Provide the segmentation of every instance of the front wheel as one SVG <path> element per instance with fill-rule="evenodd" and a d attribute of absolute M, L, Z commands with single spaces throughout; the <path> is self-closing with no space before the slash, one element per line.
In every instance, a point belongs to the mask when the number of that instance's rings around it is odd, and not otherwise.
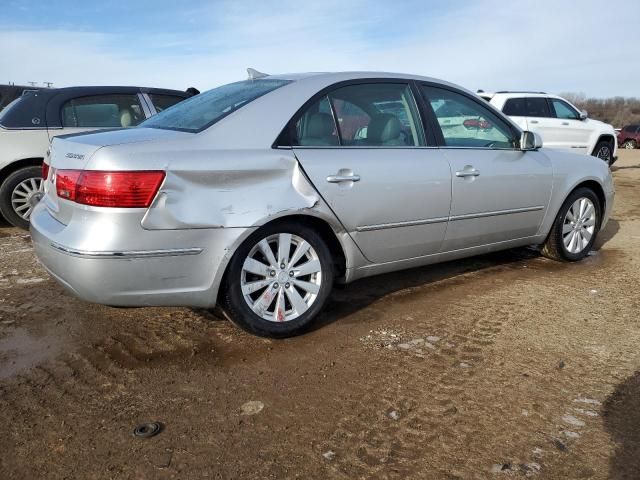
<path fill-rule="evenodd" d="M 14 226 L 24 229 L 28 229 L 30 216 L 33 209 L 40 200 L 43 194 L 43 187 L 44 183 L 41 177 L 42 172 L 41 167 L 32 166 L 19 169 L 7 177 L 0 187 L 0 212 L 7 221 Z"/>
<path fill-rule="evenodd" d="M 626 140 L 623 144 L 623 148 L 628 149 L 635 149 L 636 147 L 636 141 L 634 140 Z"/>
<path fill-rule="evenodd" d="M 222 288 L 222 306 L 232 321 L 245 330 L 261 336 L 280 338 L 294 336 L 304 332 L 321 310 L 331 291 L 334 272 L 332 256 L 325 242 L 317 232 L 309 227 L 291 222 L 286 222 L 263 227 L 250 236 L 238 249 L 230 262 Z"/>
<path fill-rule="evenodd" d="M 613 155 L 612 147 L 610 143 L 606 141 L 602 141 L 597 144 L 593 155 L 598 158 L 604 161 L 609 165 L 612 165 Z"/>
<path fill-rule="evenodd" d="M 601 224 L 601 206 L 598 198 L 592 190 L 587 188 L 578 188 L 566 199 L 555 220 L 550 233 L 543 247 L 542 253 L 549 258 L 562 261 L 577 261 L 587 256 L 594 243 Z"/>

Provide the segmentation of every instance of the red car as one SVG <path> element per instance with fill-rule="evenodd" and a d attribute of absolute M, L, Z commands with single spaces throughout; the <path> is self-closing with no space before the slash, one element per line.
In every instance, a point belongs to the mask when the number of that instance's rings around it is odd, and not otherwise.
<path fill-rule="evenodd" d="M 633 125 L 627 125 L 619 132 L 617 137 L 618 141 L 618 145 L 624 148 L 629 149 L 633 149 L 637 148 L 640 143 L 640 125 L 635 124 Z"/>

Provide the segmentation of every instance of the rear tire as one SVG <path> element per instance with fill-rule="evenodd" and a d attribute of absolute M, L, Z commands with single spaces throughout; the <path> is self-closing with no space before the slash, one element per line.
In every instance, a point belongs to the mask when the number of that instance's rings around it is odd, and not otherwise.
<path fill-rule="evenodd" d="M 39 201 L 42 195 L 43 182 L 41 177 L 42 173 L 41 167 L 35 166 L 20 168 L 7 177 L 0 187 L 0 212 L 7 221 L 14 226 L 27 230 L 29 227 L 29 218 L 32 210 Z"/>
<path fill-rule="evenodd" d="M 221 306 L 231 321 L 246 331 L 263 337 L 282 338 L 295 336 L 305 332 L 322 309 L 331 291 L 334 278 L 334 267 L 330 250 L 320 235 L 312 228 L 292 222 L 284 222 L 268 225 L 254 232 L 236 251 L 229 264 L 222 287 Z"/>
<path fill-rule="evenodd" d="M 623 148 L 628 149 L 633 149 L 637 148 L 637 144 L 635 140 L 627 140 L 622 144 Z"/>
<path fill-rule="evenodd" d="M 596 146 L 593 152 L 593 156 L 597 157 L 604 161 L 610 166 L 613 164 L 613 149 L 611 143 L 607 141 L 600 141 Z"/>
<path fill-rule="evenodd" d="M 602 208 L 596 194 L 589 188 L 581 187 L 572 192 L 563 204 L 558 213 L 542 251 L 543 255 L 554 260 L 571 262 L 580 260 L 587 256 L 593 245 L 600 228 L 602 215 Z"/>

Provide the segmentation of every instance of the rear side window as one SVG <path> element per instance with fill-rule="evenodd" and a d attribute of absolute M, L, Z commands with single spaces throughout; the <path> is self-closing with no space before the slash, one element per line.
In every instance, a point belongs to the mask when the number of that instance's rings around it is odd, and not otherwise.
<path fill-rule="evenodd" d="M 556 99 L 552 99 L 552 104 L 555 112 L 555 116 L 560 119 L 579 119 L 579 115 L 577 111 L 567 103 L 562 100 Z"/>
<path fill-rule="evenodd" d="M 111 95 L 101 95 L 81 97 L 70 100 L 63 105 L 61 114 L 63 127 L 72 128 L 84 127 L 93 128 L 115 128 L 136 126 L 146 118 L 144 114 L 137 95 L 133 94 L 115 94 Z"/>
<path fill-rule="evenodd" d="M 531 117 L 552 117 L 547 100 L 546 98 L 538 97 L 526 97 L 526 116 Z"/>
<path fill-rule="evenodd" d="M 338 146 L 340 143 L 337 130 L 328 97 L 324 96 L 318 101 L 311 105 L 300 117 L 295 125 L 296 144 L 300 146 Z"/>
<path fill-rule="evenodd" d="M 535 117 L 551 117 L 551 116 L 547 101 L 545 98 L 537 97 L 522 97 L 518 98 L 512 98 L 507 100 L 503 108 L 503 113 L 510 116 Z"/>
<path fill-rule="evenodd" d="M 507 100 L 503 108 L 503 113 L 510 116 L 527 116 L 526 112 L 525 103 L 525 98 L 524 97 L 520 98 L 512 98 Z"/>
<path fill-rule="evenodd" d="M 296 123 L 296 138 L 293 143 L 302 146 L 382 147 L 408 147 L 425 145 L 424 134 L 416 104 L 409 85 L 400 83 L 372 83 L 368 84 L 356 84 L 338 88 L 309 107 L 300 117 Z"/>
<path fill-rule="evenodd" d="M 507 123 L 483 105 L 461 94 L 445 89 L 422 85 L 421 89 L 427 103 L 431 105 L 443 135 L 446 146 L 453 147 L 488 148 L 502 148 L 509 149 L 514 148 L 517 142 Z"/>
<path fill-rule="evenodd" d="M 395 83 L 372 83 L 352 85 L 339 88 L 329 94 L 336 117 L 341 144 L 347 146 L 404 147 L 425 145 L 424 134 L 417 107 L 410 88 L 407 84 Z"/>
<path fill-rule="evenodd" d="M 175 96 L 163 94 L 149 94 L 149 98 L 150 98 L 157 112 L 159 113 L 176 104 L 184 100 L 184 97 Z"/>
<path fill-rule="evenodd" d="M 257 80 L 247 80 L 224 85 L 192 97 L 152 117 L 141 125 L 146 127 L 177 130 L 196 133 L 209 127 L 225 116 L 239 109 L 258 98 L 291 82 L 290 80 L 264 78 Z"/>

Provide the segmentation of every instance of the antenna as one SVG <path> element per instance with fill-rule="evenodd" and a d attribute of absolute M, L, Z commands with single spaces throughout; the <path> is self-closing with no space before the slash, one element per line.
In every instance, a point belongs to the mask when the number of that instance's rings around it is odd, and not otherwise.
<path fill-rule="evenodd" d="M 248 78 L 249 80 L 253 80 L 262 78 L 267 77 L 270 75 L 259 71 L 252 68 L 247 68 Z"/>

